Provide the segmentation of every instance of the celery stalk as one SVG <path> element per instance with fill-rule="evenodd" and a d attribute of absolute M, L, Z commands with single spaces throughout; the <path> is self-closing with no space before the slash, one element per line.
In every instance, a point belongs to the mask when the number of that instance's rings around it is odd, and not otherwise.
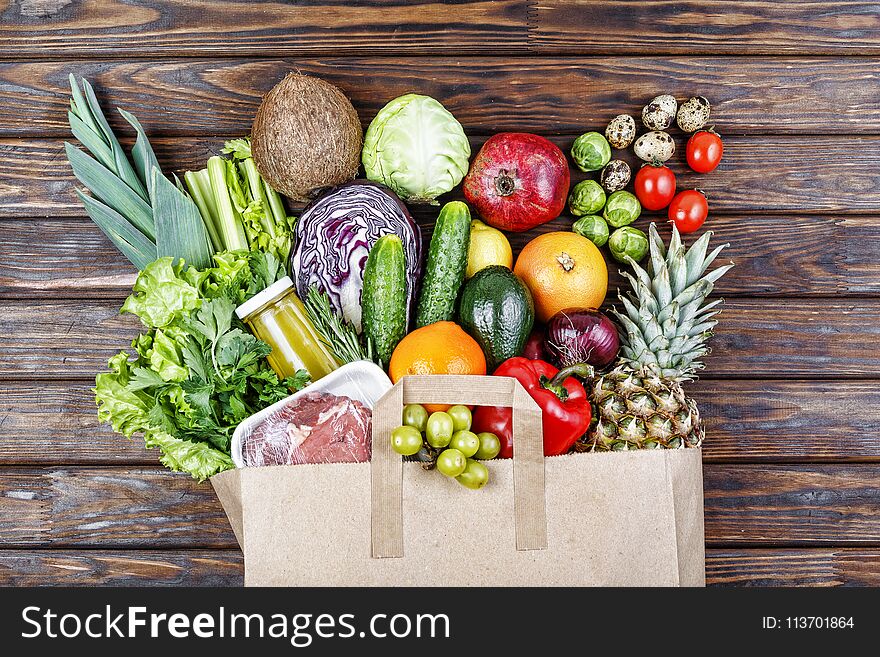
<path fill-rule="evenodd" d="M 282 200 L 280 194 L 276 191 L 264 181 L 262 181 L 265 195 L 268 199 L 269 203 L 275 222 L 283 231 L 287 232 L 287 213 Z"/>
<path fill-rule="evenodd" d="M 224 243 L 218 229 L 218 213 L 212 190 L 207 168 L 196 172 L 185 172 L 184 178 L 188 190 L 199 210 L 209 235 L 213 247 L 215 252 L 224 251 Z"/>
<path fill-rule="evenodd" d="M 212 156 L 207 162 L 207 169 L 214 198 L 217 204 L 219 229 L 226 250 L 248 250 L 249 246 L 245 231 L 228 189 L 227 162 L 221 156 Z"/>
<path fill-rule="evenodd" d="M 265 232 L 267 232 L 273 239 L 277 234 L 271 210 L 263 188 L 263 182 L 252 159 L 248 158 L 239 163 L 241 168 L 244 172 L 250 189 L 251 196 L 254 200 L 259 202 L 261 209 L 261 223 Z"/>

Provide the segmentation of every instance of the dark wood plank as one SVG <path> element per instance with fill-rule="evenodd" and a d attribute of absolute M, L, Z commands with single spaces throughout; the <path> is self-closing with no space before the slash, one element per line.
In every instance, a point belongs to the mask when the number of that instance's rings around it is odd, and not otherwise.
<path fill-rule="evenodd" d="M 243 582 L 243 560 L 239 550 L 0 550 L 0 586 L 241 586 Z M 804 548 L 798 549 L 709 549 L 706 553 L 706 579 L 709 586 L 880 586 L 880 550 L 852 548 Z"/>
<path fill-rule="evenodd" d="M 481 54 L 485 52 L 527 52 L 529 48 L 529 3 L 524 0 L 504 0 L 446 3 L 429 0 L 394 0 L 378 3 L 352 3 L 346 0 L 323 0 L 289 3 L 278 0 L 242 0 L 219 3 L 193 3 L 168 0 L 138 0 L 130 3 L 117 0 L 96 0 L 86 3 L 56 2 L 34 2 L 12 3 L 2 15 L 0 27 L 0 57 L 182 56 L 197 55 L 216 57 L 283 55 L 292 56 L 338 54 L 354 55 L 397 54 L 444 54 L 451 50 L 463 54 Z"/>
<path fill-rule="evenodd" d="M 237 543 L 210 484 L 196 482 L 187 475 L 179 475 L 161 468 L 63 467 L 0 469 L 0 546 L 69 546 L 103 548 L 133 546 L 203 548 L 209 547 L 236 548 Z"/>
<path fill-rule="evenodd" d="M 235 539 L 210 485 L 155 468 L 84 467 L 0 468 L 0 545 L 25 547 L 140 548 L 236 548 Z M 707 464 L 704 469 L 706 536 L 709 547 L 756 546 L 827 546 L 880 547 L 880 516 L 875 512 L 880 501 L 880 481 L 875 464 L 827 465 L 735 465 Z"/>
<path fill-rule="evenodd" d="M 137 317 L 119 314 L 119 302 L 105 302 L 92 302 L 40 303 L 36 305 L 13 304 L 6 309 L 13 314 L 0 321 L 0 335 L 4 336 L 4 363 L 0 365 L 0 376 L 8 375 L 40 378 L 47 376 L 68 379 L 77 377 L 90 379 L 106 365 L 107 359 L 120 349 L 128 347 L 132 338 L 142 329 Z"/>
<path fill-rule="evenodd" d="M 129 464 L 144 464 L 157 465 L 158 451 L 145 449 L 141 438 L 126 439 L 98 421 L 92 383 L 74 382 L 54 382 L 50 384 L 14 383 L 0 383 L 0 464 L 72 464 L 76 463 Z"/>
<path fill-rule="evenodd" d="M 0 550 L 0 587 L 68 586 L 243 586 L 243 558 L 241 552 L 236 550 Z"/>
<path fill-rule="evenodd" d="M 712 343 L 713 352 L 707 359 L 706 378 L 730 376 L 744 378 L 762 377 L 831 379 L 849 376 L 876 376 L 880 371 L 880 351 L 877 346 L 880 335 L 880 304 L 866 300 L 835 300 L 821 301 L 760 299 L 756 300 L 730 299 L 719 317 L 718 332 Z"/>
<path fill-rule="evenodd" d="M 697 400 L 707 428 L 704 456 L 705 462 L 831 462 L 880 460 L 880 411 L 875 403 L 876 384 L 856 382 L 707 380 L 693 383 L 686 388 Z M 0 387 L 0 465 L 43 465 L 102 464 L 157 465 L 157 452 L 144 449 L 141 438 L 125 439 L 98 422 L 91 382 L 7 382 Z"/>
<path fill-rule="evenodd" d="M 718 214 L 706 225 L 715 232 L 714 243 L 731 243 L 726 255 L 738 265 L 719 282 L 717 293 L 727 297 L 748 295 L 791 296 L 866 294 L 880 294 L 880 262 L 877 245 L 880 241 L 880 216 L 838 218 L 815 215 L 793 216 L 747 216 Z M 29 299 L 42 298 L 123 298 L 129 295 L 136 271 L 91 221 L 82 217 L 56 220 L 0 220 L 0 297 Z M 516 254 L 528 240 L 543 232 L 570 229 L 572 219 L 564 217 L 527 233 L 509 236 Z M 425 239 L 429 241 L 437 207 L 414 212 L 422 225 Z M 615 290 L 627 284 L 618 272 L 621 267 L 603 249 L 609 264 L 610 289 Z M 647 216 L 633 225 L 646 231 L 651 219 Z M 666 223 L 661 225 L 661 234 L 668 240 Z"/>
<path fill-rule="evenodd" d="M 706 580 L 708 586 L 866 586 L 877 587 L 880 583 L 880 550 L 851 548 L 811 549 L 709 549 L 706 553 Z"/>
<path fill-rule="evenodd" d="M 679 151 L 668 164 L 676 174 L 678 189 L 699 188 L 709 195 L 710 213 L 746 215 L 750 214 L 785 213 L 785 217 L 777 220 L 780 230 L 796 220 L 791 217 L 809 213 L 833 213 L 835 221 L 841 215 L 880 213 L 880 199 L 870 191 L 880 186 L 880 137 L 826 137 L 776 136 L 763 138 L 726 136 L 724 158 L 718 169 L 710 174 L 696 174 L 687 167 L 684 153 L 685 139 L 676 136 Z M 60 140 L 4 139 L 0 144 L 0 218 L 85 216 L 81 204 L 73 192 L 76 181 L 73 177 Z M 223 145 L 224 138 L 179 138 L 152 138 L 158 157 L 167 173 L 201 169 L 210 155 L 217 154 Z M 628 161 L 634 168 L 641 165 L 630 151 L 615 151 L 615 156 Z M 763 239 L 762 231 L 740 230 L 740 239 Z M 567 154 L 573 141 L 572 136 L 553 139 Z M 869 242 L 859 250 L 851 245 L 847 249 L 856 259 L 873 245 Z M 486 139 L 472 138 L 473 152 L 477 151 Z M 588 176 L 573 169 L 573 180 L 578 181 Z M 461 198 L 460 189 L 441 199 Z M 798 235 L 796 223 L 788 234 Z M 645 217 L 660 217 L 660 213 L 646 213 Z M 433 216 L 430 208 L 426 208 L 423 216 Z M 599 124 L 586 127 L 602 129 Z M 824 153 L 817 159 L 816 151 Z"/>
<path fill-rule="evenodd" d="M 875 401 L 878 387 L 876 383 L 806 381 L 786 382 L 773 381 L 712 380 L 695 382 L 686 388 L 697 401 L 708 432 L 703 451 L 706 462 L 725 461 L 748 461 L 807 462 L 861 460 L 880 460 L 880 412 Z"/>
<path fill-rule="evenodd" d="M 165 0 L 141 0 L 133 5 L 112 0 L 103 0 L 82 5 L 64 3 L 12 6 L 3 17 L 9 22 L 3 30 L 2 56 L 89 56 L 211 54 L 215 56 L 243 55 L 260 56 L 267 52 L 292 56 L 323 53 L 365 54 L 386 53 L 439 54 L 454 48 L 464 54 L 479 54 L 488 49 L 499 52 L 609 53 L 794 53 L 879 52 L 876 6 L 870 3 L 839 0 L 823 4 L 823 20 L 816 20 L 813 3 L 787 4 L 787 11 L 773 2 L 689 2 L 673 6 L 654 2 L 591 2 L 554 0 L 537 4 L 518 1 L 457 3 L 452 7 L 433 2 L 408 3 L 394 2 L 374 6 L 328 1 L 292 5 L 270 1 L 224 3 L 223 11 L 209 6 L 190 7 Z M 631 38 L 619 39 L 621 33 L 631 34 Z M 633 35 L 632 24 L 641 26 Z"/>
<path fill-rule="evenodd" d="M 730 298 L 726 303 L 703 378 L 805 378 L 828 379 L 880 376 L 880 352 L 876 349 L 880 328 L 880 301 L 867 299 L 838 300 L 774 299 L 748 299 Z M 4 358 L 0 364 L 0 377 L 46 379 L 92 378 L 119 349 L 126 348 L 139 330 L 138 318 L 118 315 L 119 301 L 90 301 L 26 302 L 0 301 L 0 335 L 4 335 Z"/>
<path fill-rule="evenodd" d="M 707 543 L 713 547 L 753 545 L 782 546 L 805 545 L 880 545 L 880 515 L 877 511 L 880 500 L 880 481 L 877 464 L 857 465 L 774 465 L 758 466 L 708 465 L 704 466 L 705 526 Z"/>
<path fill-rule="evenodd" d="M 532 46 L 541 52 L 574 53 L 664 53 L 689 54 L 748 53 L 753 54 L 824 53 L 850 52 L 856 54 L 880 52 L 880 9 L 875 3 L 858 1 L 800 2 L 693 0 L 678 2 L 579 0 L 551 0 L 538 3 L 533 10 L 534 27 L 530 33 Z"/>
<path fill-rule="evenodd" d="M 0 221 L 0 296 L 22 298 L 123 298 L 130 294 L 136 275 L 136 269 L 89 219 L 70 219 L 61 220 Z"/>
<path fill-rule="evenodd" d="M 297 56 L 333 53 L 350 55 L 401 54 L 442 54 L 452 49 L 462 54 L 481 54 L 485 52 L 591 54 L 622 53 L 664 54 L 725 53 L 775 54 L 880 53 L 877 5 L 870 2 L 835 0 L 822 4 L 820 17 L 815 3 L 781 3 L 759 1 L 658 3 L 613 1 L 553 0 L 537 3 L 518 0 L 458 2 L 451 6 L 436 2 L 385 2 L 375 5 L 334 0 L 292 4 L 269 0 L 192 6 L 168 0 L 139 0 L 133 3 L 116 0 L 99 0 L 88 3 L 15 3 L 6 10 L 0 30 L 0 55 L 10 57 L 89 57 L 210 55 L 215 57 L 280 55 Z"/>
<path fill-rule="evenodd" d="M 728 134 L 868 134 L 880 131 L 877 58 L 701 58 L 698 63 L 690 57 L 652 58 L 530 58 L 526 60 L 497 58 L 369 58 L 297 60 L 199 60 L 103 62 L 99 61 L 9 62 L 0 64 L 0 136 L 68 137 L 69 72 L 90 78 L 103 102 L 135 113 L 151 136 L 236 134 L 248 132 L 262 95 L 288 72 L 295 69 L 324 78 L 348 93 L 365 124 L 392 98 L 413 91 L 437 97 L 460 120 L 469 134 L 486 134 L 506 130 L 531 131 L 547 134 L 577 134 L 591 126 L 604 128 L 610 118 L 622 112 L 636 114 L 654 95 L 670 92 L 681 98 L 702 93 L 713 103 L 713 121 Z M 107 117 L 114 126 L 129 128 L 116 113 Z M 817 150 L 820 163 L 835 162 L 829 155 Z"/>

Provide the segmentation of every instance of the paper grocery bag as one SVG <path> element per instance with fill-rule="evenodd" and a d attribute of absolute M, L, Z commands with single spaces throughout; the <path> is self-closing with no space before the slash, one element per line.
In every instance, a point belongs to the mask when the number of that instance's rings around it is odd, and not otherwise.
<path fill-rule="evenodd" d="M 280 466 L 231 470 L 211 479 L 244 553 L 245 585 L 310 586 L 546 586 L 613 585 L 704 586 L 704 547 L 701 449 L 688 449 L 576 454 L 543 458 L 540 411 L 516 379 L 500 377 L 449 376 L 405 377 L 375 405 L 373 416 L 373 463 Z M 405 403 L 458 403 L 512 406 L 514 413 L 514 459 L 489 461 L 490 484 L 474 492 L 415 462 L 405 462 L 390 449 L 390 431 L 399 424 Z"/>

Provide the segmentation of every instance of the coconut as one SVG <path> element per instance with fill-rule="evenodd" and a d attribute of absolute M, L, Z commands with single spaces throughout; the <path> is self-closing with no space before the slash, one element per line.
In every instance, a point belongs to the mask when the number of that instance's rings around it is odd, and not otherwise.
<path fill-rule="evenodd" d="M 363 131 L 356 112 L 348 98 L 335 86 L 317 78 L 291 72 L 265 95 L 254 119 L 251 140 L 252 157 L 261 176 L 276 190 L 296 201 L 307 201 L 314 197 L 321 189 L 343 183 L 356 177 L 359 168 L 363 139 Z"/>

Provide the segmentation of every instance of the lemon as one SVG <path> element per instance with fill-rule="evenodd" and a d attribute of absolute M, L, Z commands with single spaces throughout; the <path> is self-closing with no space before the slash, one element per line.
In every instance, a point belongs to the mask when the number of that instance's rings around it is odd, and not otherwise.
<path fill-rule="evenodd" d="M 501 265 L 510 269 L 513 263 L 512 250 L 509 242 L 503 233 L 477 219 L 471 220 L 470 241 L 466 273 L 466 277 L 470 278 L 479 271 L 491 265 Z"/>

